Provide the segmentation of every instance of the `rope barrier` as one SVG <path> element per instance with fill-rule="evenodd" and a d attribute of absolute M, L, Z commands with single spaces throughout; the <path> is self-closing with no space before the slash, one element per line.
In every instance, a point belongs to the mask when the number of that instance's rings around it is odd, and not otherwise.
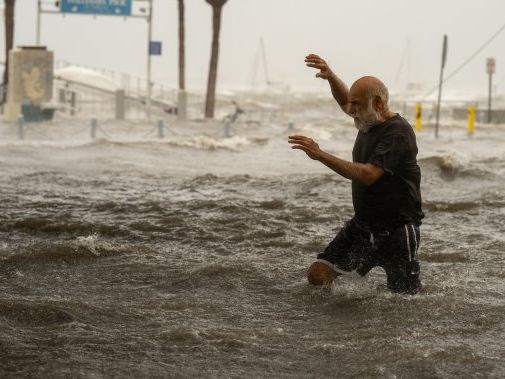
<path fill-rule="evenodd" d="M 101 126 L 97 126 L 97 130 L 101 131 L 101 132 L 106 138 L 111 139 L 112 139 L 111 135 L 109 134 L 103 129 L 102 128 Z"/>
<path fill-rule="evenodd" d="M 83 133 L 85 131 L 90 129 L 90 127 L 88 126 L 86 126 L 82 128 L 77 131 L 78 132 L 73 133 L 73 135 L 77 135 Z"/>
<path fill-rule="evenodd" d="M 37 130 L 33 128 L 33 125 L 27 125 L 25 122 L 24 127 L 25 134 L 28 131 L 30 131 L 30 133 L 34 133 L 36 135 L 40 138 L 42 139 L 46 139 L 49 138 L 45 135 L 44 135 Z"/>
<path fill-rule="evenodd" d="M 146 138 L 153 134 L 157 129 L 157 126 L 154 127 L 150 130 L 152 131 L 150 131 L 144 135 L 143 134 L 142 138 Z"/>

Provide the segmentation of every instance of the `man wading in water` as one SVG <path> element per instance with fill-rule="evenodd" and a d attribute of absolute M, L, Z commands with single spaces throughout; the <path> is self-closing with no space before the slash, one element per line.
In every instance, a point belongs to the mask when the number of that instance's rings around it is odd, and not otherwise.
<path fill-rule="evenodd" d="M 420 181 L 421 173 L 416 160 L 417 152 L 416 137 L 409 123 L 398 114 L 391 112 L 388 107 L 388 90 L 380 80 L 374 77 L 366 76 L 359 79 L 349 88 L 334 74 L 325 61 L 315 54 L 309 54 L 305 60 L 307 66 L 321 70 L 315 75 L 329 82 L 333 96 L 343 111 L 353 118 L 358 132 L 352 153 L 353 162 L 346 161 L 321 150 L 316 142 L 310 138 L 300 135 L 289 136 L 288 142 L 293 144 L 292 148 L 302 150 L 312 159 L 319 161 L 340 175 L 352 181 L 352 196 L 355 215 L 342 228 L 333 240 L 310 267 L 307 274 L 308 280 L 313 285 L 328 285 L 339 275 L 339 271 L 357 271 L 362 277 L 377 265 L 386 271 L 388 288 L 395 292 L 415 294 L 421 290 L 417 252 L 420 240 L 419 226 L 424 215 L 421 209 Z"/>

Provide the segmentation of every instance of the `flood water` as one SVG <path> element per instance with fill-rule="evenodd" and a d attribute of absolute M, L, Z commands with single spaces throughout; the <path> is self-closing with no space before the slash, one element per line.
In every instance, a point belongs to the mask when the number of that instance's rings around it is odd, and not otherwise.
<path fill-rule="evenodd" d="M 224 138 L 221 125 L 202 122 L 168 125 L 164 139 L 144 135 L 151 129 L 140 123 L 102 123 L 107 135 L 90 142 L 86 119 L 59 118 L 53 122 L 28 127 L 24 141 L 16 141 L 16 125 L 1 124 L 0 165 L 0 377 L 352 377 L 504 377 L 505 368 L 505 127 L 480 126 L 473 137 L 467 136 L 465 126 L 446 121 L 436 141 L 430 127 L 418 133 L 425 219 L 421 228 L 422 242 L 419 252 L 424 292 L 415 296 L 392 294 L 385 287 L 385 273 L 376 268 L 364 279 L 350 274 L 339 278 L 330 288 L 313 288 L 306 283 L 305 270 L 353 213 L 349 182 L 287 145 L 287 136 L 295 131 L 315 138 L 322 148 L 349 160 L 356 131 L 330 103 L 299 98 L 290 103 L 279 100 L 276 118 L 235 125 L 232 138 Z M 294 131 L 286 130 L 291 120 Z"/>

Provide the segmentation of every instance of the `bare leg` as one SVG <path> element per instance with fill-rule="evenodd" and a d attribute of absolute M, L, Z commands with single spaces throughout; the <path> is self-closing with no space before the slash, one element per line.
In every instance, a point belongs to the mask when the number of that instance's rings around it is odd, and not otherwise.
<path fill-rule="evenodd" d="M 310 284 L 318 286 L 330 284 L 339 274 L 327 264 L 320 261 L 316 261 L 310 266 L 307 272 L 307 278 Z"/>

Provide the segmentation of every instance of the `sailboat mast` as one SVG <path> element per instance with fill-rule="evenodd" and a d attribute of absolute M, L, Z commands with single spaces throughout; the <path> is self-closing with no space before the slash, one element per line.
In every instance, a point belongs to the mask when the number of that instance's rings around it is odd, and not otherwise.
<path fill-rule="evenodd" d="M 264 40 L 262 37 L 260 40 L 261 49 L 263 64 L 264 68 L 265 78 L 267 85 L 270 85 L 271 83 L 269 78 L 267 62 L 266 55 L 266 51 L 265 47 Z"/>

